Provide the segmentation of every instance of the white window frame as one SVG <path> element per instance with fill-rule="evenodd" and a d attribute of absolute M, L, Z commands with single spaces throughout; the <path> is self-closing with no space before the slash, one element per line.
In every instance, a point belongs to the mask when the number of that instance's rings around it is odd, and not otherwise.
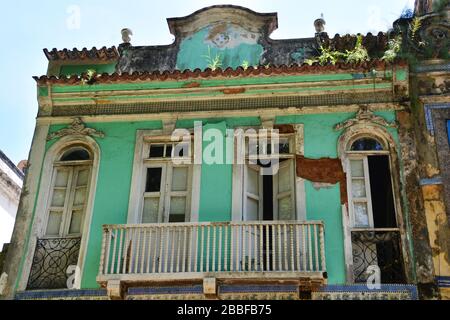
<path fill-rule="evenodd" d="M 249 163 L 251 160 L 268 159 L 278 156 L 279 160 L 286 160 L 292 162 L 291 196 L 291 201 L 293 213 L 293 220 L 299 220 L 306 219 L 305 208 L 305 201 L 304 180 L 295 176 L 296 162 L 295 153 L 303 154 L 303 126 L 297 125 L 297 133 L 279 134 L 279 139 L 289 139 L 289 153 L 285 154 L 282 153 L 277 155 L 274 154 L 261 157 L 260 155 L 248 155 L 248 140 L 252 138 L 260 139 L 260 137 L 266 138 L 268 143 L 272 144 L 272 150 L 274 150 L 269 131 L 265 134 L 246 134 L 241 137 L 236 137 L 236 139 L 242 139 L 240 143 L 236 143 L 237 146 L 242 146 L 242 151 L 235 148 L 235 152 L 241 154 L 245 160 L 245 165 L 234 164 L 233 172 L 234 185 L 233 196 L 234 203 L 236 196 L 236 190 L 243 190 L 239 196 L 241 200 L 239 207 L 242 208 L 239 221 L 247 221 L 247 197 L 252 197 L 259 200 L 258 211 L 259 222 L 263 220 L 263 204 L 264 200 L 263 189 L 263 180 L 261 174 L 259 181 L 259 196 L 252 195 L 247 192 L 247 178 L 249 168 L 254 169 L 261 168 L 253 163 Z M 274 177 L 273 182 L 273 217 L 274 221 L 279 220 L 278 207 L 278 201 L 279 197 L 278 190 L 278 179 L 274 178 L 278 176 L 278 172 Z M 239 180 L 239 166 L 242 166 L 242 175 L 241 182 L 235 180 Z M 242 185 L 239 189 L 235 187 L 237 183 Z M 279 166 L 284 165 L 280 161 Z M 304 199 L 299 200 L 300 197 Z"/>
<path fill-rule="evenodd" d="M 51 189 L 49 192 L 48 205 L 46 211 L 46 216 L 42 236 L 49 239 L 60 238 L 77 238 L 83 235 L 83 229 L 86 213 L 87 204 L 90 191 L 90 179 L 92 172 L 93 160 L 87 160 L 85 161 L 55 161 L 53 165 L 53 170 L 51 182 Z M 85 203 L 82 208 L 77 208 L 83 211 L 83 213 L 80 225 L 81 231 L 80 233 L 70 233 L 70 225 L 72 217 L 73 203 L 77 186 L 75 186 L 79 173 L 83 169 L 89 169 L 88 178 L 88 183 L 86 187 Z M 68 169 L 69 172 L 67 188 L 63 207 L 52 207 L 51 205 L 54 192 L 58 169 Z M 47 234 L 47 229 L 50 217 L 50 212 L 57 211 L 61 211 L 62 208 L 60 229 L 58 235 L 51 235 Z"/>
<path fill-rule="evenodd" d="M 140 203 L 139 210 L 140 212 L 139 223 L 142 223 L 144 204 L 144 199 L 148 197 L 156 197 L 150 193 L 145 193 L 146 184 L 147 170 L 153 168 L 162 168 L 161 181 L 161 190 L 158 192 L 154 192 L 154 194 L 159 193 L 159 200 L 158 219 L 157 223 L 168 223 L 170 218 L 171 198 L 179 196 L 186 198 L 186 205 L 185 222 L 191 222 L 191 214 L 190 210 L 191 206 L 192 180 L 192 165 L 180 165 L 172 164 L 170 160 L 161 161 L 160 159 L 146 159 L 143 168 L 143 173 L 144 179 L 142 179 L 143 185 L 141 186 L 142 194 L 142 199 Z M 188 172 L 187 181 L 187 187 L 186 191 L 172 191 L 172 185 L 173 169 L 176 168 L 187 168 Z"/>
<path fill-rule="evenodd" d="M 166 166 L 169 162 L 171 167 L 184 166 L 189 166 L 187 207 L 186 218 L 187 222 L 194 222 L 198 221 L 198 216 L 200 197 L 201 165 L 194 163 L 193 156 L 194 145 L 198 148 L 197 144 L 201 145 L 202 141 L 196 141 L 191 136 L 191 143 L 190 154 L 182 158 L 178 158 L 180 164 L 174 164 L 170 163 L 171 158 L 149 158 L 151 144 L 156 145 L 171 144 L 178 143 L 171 140 L 172 136 L 164 134 L 162 130 L 138 130 L 136 136 L 136 142 L 130 196 L 127 224 L 141 224 L 144 204 L 144 196 L 147 174 L 147 168 L 162 166 Z M 168 221 L 169 217 L 162 215 L 160 221 Z M 169 208 L 165 202 L 163 207 Z M 172 148 L 172 154 L 176 150 Z"/>
<path fill-rule="evenodd" d="M 347 185 L 349 203 L 350 223 L 350 227 L 352 230 L 375 229 L 372 200 L 372 196 L 370 182 L 370 175 L 368 163 L 368 156 L 387 156 L 389 161 L 389 166 L 392 189 L 394 185 L 392 169 L 390 152 L 383 150 L 381 151 L 346 151 L 346 163 Z M 366 190 L 366 197 L 361 199 L 356 199 L 353 197 L 352 180 L 355 177 L 352 177 L 350 161 L 354 160 L 363 160 L 364 166 L 364 178 Z M 355 224 L 355 218 L 354 203 L 357 202 L 367 202 L 369 226 L 365 227 L 357 226 Z M 394 202 L 395 217 L 397 221 L 397 206 L 395 205 L 396 199 L 395 190 L 392 190 Z M 348 147 L 349 147 L 358 139 L 355 139 L 349 143 Z M 395 222 L 398 226 L 398 221 Z M 376 138 L 369 138 L 377 140 Z"/>

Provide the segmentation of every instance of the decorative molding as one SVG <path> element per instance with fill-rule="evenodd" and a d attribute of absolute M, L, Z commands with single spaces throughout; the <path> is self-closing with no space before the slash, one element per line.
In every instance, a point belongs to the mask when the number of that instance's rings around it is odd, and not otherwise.
<path fill-rule="evenodd" d="M 242 111 L 249 110 L 276 109 L 284 112 L 293 107 L 297 112 L 307 107 L 313 107 L 318 109 L 313 112 L 318 112 L 323 113 L 326 106 L 339 106 L 377 104 L 391 104 L 401 101 L 392 95 L 392 91 L 379 91 L 381 92 L 347 93 L 320 95 L 290 96 L 281 96 L 251 97 L 227 99 L 211 99 L 189 100 L 180 99 L 172 101 L 138 101 L 126 103 L 114 104 L 75 104 L 55 105 L 52 110 L 52 117 L 65 117 L 120 115 L 142 115 L 168 113 L 178 114 L 188 112 L 199 112 Z"/>
<path fill-rule="evenodd" d="M 450 103 L 445 103 L 441 104 L 425 104 L 424 107 L 425 118 L 426 122 L 427 130 L 429 131 L 430 135 L 434 136 L 435 132 L 434 123 L 432 115 L 432 111 L 436 109 L 450 109 Z"/>
<path fill-rule="evenodd" d="M 376 124 L 383 127 L 387 127 L 396 128 L 398 123 L 394 122 L 390 122 L 386 121 L 383 117 L 375 115 L 371 110 L 369 110 L 368 106 L 362 105 L 360 108 L 355 117 L 356 118 L 349 119 L 343 122 L 336 125 L 334 129 L 338 131 L 349 128 L 357 124 L 366 123 Z"/>
<path fill-rule="evenodd" d="M 47 142 L 55 139 L 73 135 L 78 136 L 87 136 L 103 138 L 105 137 L 105 134 L 102 132 L 92 128 L 87 128 L 86 126 L 80 118 L 74 118 L 72 124 L 68 128 L 62 129 L 58 131 L 48 135 Z"/>

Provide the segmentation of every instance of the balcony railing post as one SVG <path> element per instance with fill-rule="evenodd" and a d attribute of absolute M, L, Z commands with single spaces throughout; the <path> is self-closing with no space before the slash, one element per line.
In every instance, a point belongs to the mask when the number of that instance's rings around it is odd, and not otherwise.
<path fill-rule="evenodd" d="M 101 251 L 100 259 L 99 272 L 100 275 L 104 275 L 105 273 L 105 268 L 104 264 L 106 251 L 106 241 L 107 237 L 108 229 L 109 228 L 105 227 L 103 229 L 103 237 Z"/>
<path fill-rule="evenodd" d="M 326 271 L 326 261 L 325 246 L 324 227 L 323 225 L 320 225 L 320 237 L 321 263 L 321 271 L 324 272 Z"/>

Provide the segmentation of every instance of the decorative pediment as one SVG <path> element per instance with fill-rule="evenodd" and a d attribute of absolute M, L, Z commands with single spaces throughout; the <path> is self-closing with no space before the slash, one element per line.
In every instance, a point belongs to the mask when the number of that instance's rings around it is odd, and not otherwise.
<path fill-rule="evenodd" d="M 102 132 L 92 128 L 87 128 L 86 126 L 80 118 L 74 118 L 72 124 L 68 127 L 55 132 L 48 135 L 47 141 L 49 141 L 67 136 L 88 136 L 95 137 L 104 138 L 105 134 Z"/>
<path fill-rule="evenodd" d="M 363 123 L 372 124 L 376 124 L 383 127 L 389 127 L 393 128 L 397 127 L 397 122 L 389 122 L 381 116 L 378 116 L 369 110 L 368 106 L 361 106 L 357 113 L 355 118 L 350 119 L 338 124 L 333 128 L 337 131 L 349 128 L 357 124 L 365 124 Z"/>

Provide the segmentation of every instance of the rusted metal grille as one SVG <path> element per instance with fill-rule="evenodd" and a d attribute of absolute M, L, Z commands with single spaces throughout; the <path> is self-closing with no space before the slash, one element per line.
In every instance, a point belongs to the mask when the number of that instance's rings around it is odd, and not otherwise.
<path fill-rule="evenodd" d="M 354 278 L 356 283 L 366 283 L 369 276 L 368 269 L 371 266 L 379 266 L 381 273 L 381 282 L 390 284 L 405 283 L 405 275 L 399 230 L 394 231 L 372 230 L 370 231 L 353 231 L 352 235 Z"/>
<path fill-rule="evenodd" d="M 67 272 L 69 267 L 77 265 L 81 242 L 81 238 L 60 238 L 56 239 L 38 239 L 34 256 L 31 270 L 27 287 L 27 290 L 46 289 L 62 289 L 67 288 L 67 281 L 69 276 Z"/>

